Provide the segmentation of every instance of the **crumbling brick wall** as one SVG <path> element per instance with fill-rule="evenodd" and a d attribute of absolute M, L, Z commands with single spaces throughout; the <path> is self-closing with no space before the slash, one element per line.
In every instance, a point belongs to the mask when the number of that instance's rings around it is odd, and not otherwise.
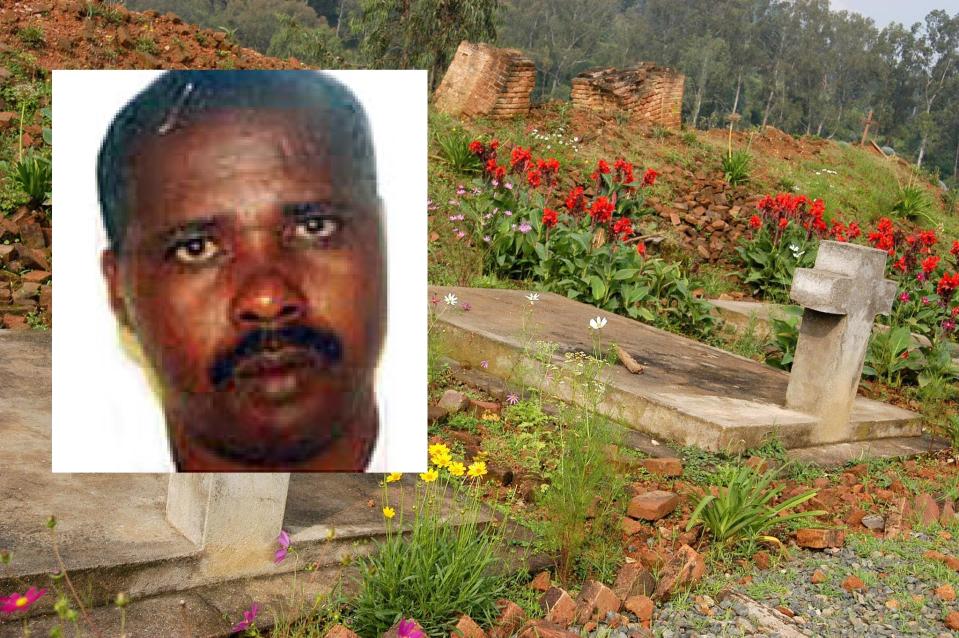
<path fill-rule="evenodd" d="M 622 69 L 608 68 L 583 72 L 572 80 L 571 100 L 574 108 L 587 108 L 597 110 L 624 111 L 630 113 L 633 121 L 675 128 L 681 126 L 681 114 L 685 77 L 677 72 L 645 61 L 631 68 Z"/>
<path fill-rule="evenodd" d="M 506 118 L 525 115 L 529 112 L 531 94 L 535 86 L 536 72 L 534 64 L 520 50 L 496 48 L 488 44 L 463 41 L 459 46 L 449 67 L 434 95 L 435 106 L 439 111 L 453 115 L 472 116 L 484 115 L 496 118 Z"/>

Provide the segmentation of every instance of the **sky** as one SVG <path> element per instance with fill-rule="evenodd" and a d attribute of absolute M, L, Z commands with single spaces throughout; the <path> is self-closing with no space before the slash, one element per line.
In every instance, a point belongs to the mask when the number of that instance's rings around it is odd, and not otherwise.
<path fill-rule="evenodd" d="M 881 29 L 891 22 L 900 22 L 908 27 L 917 22 L 923 22 L 926 15 L 931 11 L 937 9 L 945 10 L 951 15 L 959 14 L 959 0 L 831 0 L 830 6 L 834 10 L 845 10 L 859 13 L 874 20 L 877 27 Z"/>

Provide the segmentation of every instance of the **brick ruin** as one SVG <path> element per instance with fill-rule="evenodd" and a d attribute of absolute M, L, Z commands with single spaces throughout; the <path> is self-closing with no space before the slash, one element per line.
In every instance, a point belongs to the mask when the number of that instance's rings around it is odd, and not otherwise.
<path fill-rule="evenodd" d="M 463 41 L 459 46 L 447 71 L 435 93 L 435 105 L 439 111 L 453 115 L 472 116 L 484 115 L 496 118 L 506 118 L 528 114 L 531 103 L 530 97 L 536 83 L 536 70 L 533 62 L 517 49 L 501 49 L 488 44 Z"/>
<path fill-rule="evenodd" d="M 633 67 L 624 69 L 608 68 L 583 72 L 572 80 L 571 100 L 574 107 L 608 111 L 621 111 L 630 113 L 633 121 L 673 128 L 680 128 L 683 95 L 685 78 L 682 74 L 649 62 L 643 62 Z"/>
<path fill-rule="evenodd" d="M 462 41 L 434 97 L 435 105 L 439 111 L 456 116 L 485 116 L 503 118 L 525 115 L 530 111 L 532 93 L 536 82 L 536 70 L 533 62 L 517 49 L 501 49 L 488 44 Z M 633 121 L 673 128 L 680 127 L 685 76 L 677 72 L 648 62 L 642 62 L 633 67 L 623 69 L 607 68 L 583 72 L 572 80 L 571 102 L 574 108 L 627 112 Z"/>

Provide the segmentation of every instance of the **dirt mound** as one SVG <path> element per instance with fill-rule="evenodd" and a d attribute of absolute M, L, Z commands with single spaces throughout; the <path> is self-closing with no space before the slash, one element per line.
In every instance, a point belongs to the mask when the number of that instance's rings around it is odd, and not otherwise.
<path fill-rule="evenodd" d="M 830 142 L 824 139 L 807 136 L 797 137 L 772 126 L 767 126 L 758 132 L 734 131 L 732 137 L 734 148 L 744 148 L 748 145 L 751 153 L 762 154 L 780 158 L 788 161 L 800 158 L 815 156 L 827 148 Z M 727 129 L 712 129 L 705 132 L 705 136 L 714 141 L 727 143 L 729 134 Z"/>
<path fill-rule="evenodd" d="M 18 50 L 30 52 L 40 69 L 103 68 L 146 69 L 297 69 L 306 67 L 294 59 L 279 60 L 239 46 L 224 32 L 205 29 L 186 23 L 172 13 L 161 15 L 155 11 L 133 12 L 120 5 L 109 4 L 96 0 L 25 0 L 12 2 L 8 0 L 0 11 L 0 50 Z"/>

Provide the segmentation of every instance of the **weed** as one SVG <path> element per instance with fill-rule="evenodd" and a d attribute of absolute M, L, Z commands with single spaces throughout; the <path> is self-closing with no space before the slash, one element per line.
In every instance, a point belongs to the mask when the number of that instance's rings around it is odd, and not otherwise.
<path fill-rule="evenodd" d="M 476 433 L 478 430 L 478 419 L 469 413 L 463 412 L 457 412 L 448 418 L 447 423 L 448 429 L 463 431 L 471 433 Z"/>
<path fill-rule="evenodd" d="M 666 128 L 662 126 L 658 125 L 653 125 L 651 132 L 651 137 L 661 140 L 665 139 L 671 136 L 671 132 Z M 695 139 L 695 133 L 693 133 L 694 137 Z"/>
<path fill-rule="evenodd" d="M 27 313 L 25 317 L 28 326 L 32 329 L 44 331 L 50 329 L 41 311 L 36 309 Z"/>
<path fill-rule="evenodd" d="M 435 139 L 440 149 L 440 156 L 453 171 L 462 174 L 479 174 L 483 167 L 480 157 L 469 149 L 470 139 L 468 135 L 460 129 L 454 129 L 445 134 L 436 134 Z"/>
<path fill-rule="evenodd" d="M 157 55 L 159 52 L 159 48 L 155 41 L 150 36 L 140 36 L 135 43 L 135 49 L 144 53 L 151 55 Z"/>
<path fill-rule="evenodd" d="M 87 2 L 86 8 L 87 18 L 93 18 L 98 17 L 112 24 L 119 24 L 123 22 L 123 16 L 117 8 L 108 4 L 103 4 L 96 2 Z"/>
<path fill-rule="evenodd" d="M 785 513 L 816 496 L 817 490 L 811 490 L 770 506 L 778 497 L 783 487 L 771 487 L 772 482 L 778 475 L 780 471 L 770 471 L 760 474 L 749 467 L 726 464 L 719 469 L 719 483 L 721 487 L 717 496 L 710 494 L 704 495 L 691 515 L 687 527 L 687 531 L 701 523 L 718 544 L 749 543 L 762 539 L 782 544 L 773 537 L 764 535 L 770 528 L 795 520 L 812 518 L 827 512 L 813 511 Z"/>
<path fill-rule="evenodd" d="M 29 47 L 36 49 L 41 48 L 45 43 L 45 38 L 43 30 L 38 26 L 33 26 L 20 29 L 17 34 L 22 42 Z"/>
<path fill-rule="evenodd" d="M 744 150 L 738 150 L 730 152 L 722 158 L 722 167 L 725 179 L 730 185 L 737 186 L 748 182 L 752 160 L 750 153 Z"/>
<path fill-rule="evenodd" d="M 920 186 L 916 184 L 908 184 L 899 188 L 897 199 L 892 208 L 892 213 L 900 217 L 912 220 L 921 217 L 932 223 L 936 222 L 929 217 L 932 210 L 932 204 L 926 191 Z"/>

